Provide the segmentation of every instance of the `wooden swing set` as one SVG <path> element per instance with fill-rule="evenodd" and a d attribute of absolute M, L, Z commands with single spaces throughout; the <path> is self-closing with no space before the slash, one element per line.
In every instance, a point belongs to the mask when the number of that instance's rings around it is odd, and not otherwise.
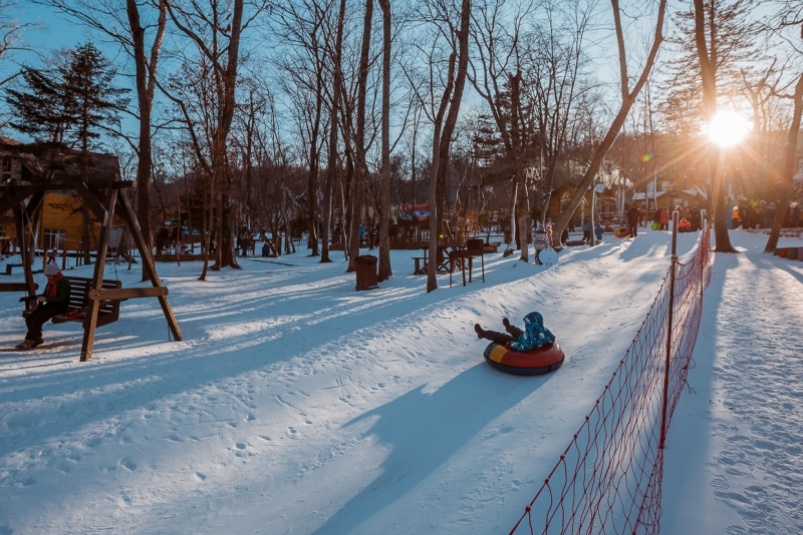
<path fill-rule="evenodd" d="M 117 321 L 120 302 L 132 298 L 157 297 L 174 339 L 180 342 L 182 335 L 167 298 L 168 289 L 163 286 L 157 274 L 151 250 L 144 238 L 138 221 L 124 190 L 133 186 L 132 182 L 119 180 L 116 170 L 111 180 L 82 180 L 73 175 L 63 174 L 49 180 L 41 179 L 31 180 L 9 179 L 0 183 L 0 215 L 13 211 L 18 245 L 21 253 L 25 283 L 0 283 L 0 291 L 24 291 L 27 295 L 20 300 L 26 302 L 26 308 L 30 307 L 38 287 L 33 278 L 33 264 L 36 248 L 36 232 L 29 222 L 38 221 L 47 191 L 74 191 L 80 196 L 86 208 L 101 222 L 93 278 L 70 277 L 72 289 L 68 313 L 54 317 L 53 322 L 71 321 L 82 322 L 84 331 L 80 361 L 88 361 L 92 355 L 96 327 Z M 112 223 L 119 204 L 119 213 L 135 243 L 143 263 L 143 272 L 152 287 L 122 288 L 119 281 L 104 280 Z"/>

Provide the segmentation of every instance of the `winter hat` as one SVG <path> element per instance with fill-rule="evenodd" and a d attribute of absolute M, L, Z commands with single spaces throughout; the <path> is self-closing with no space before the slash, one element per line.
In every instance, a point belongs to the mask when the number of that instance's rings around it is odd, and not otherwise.
<path fill-rule="evenodd" d="M 47 264 L 44 268 L 44 274 L 47 276 L 53 276 L 57 275 L 60 271 L 59 267 L 54 263 L 49 263 L 51 264 Z"/>

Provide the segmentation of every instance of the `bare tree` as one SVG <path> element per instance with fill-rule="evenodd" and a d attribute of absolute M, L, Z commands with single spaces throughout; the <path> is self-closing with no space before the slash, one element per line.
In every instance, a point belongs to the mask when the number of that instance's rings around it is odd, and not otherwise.
<path fill-rule="evenodd" d="M 0 87 L 2 87 L 19 76 L 23 72 L 15 68 L 13 73 L 5 73 L 5 68 L 12 62 L 13 52 L 29 49 L 22 44 L 22 36 L 26 30 L 35 28 L 36 26 L 32 24 L 22 24 L 7 14 L 11 3 L 5 0 L 0 0 L 0 64 L 3 68 L 0 72 Z M 0 126 L 3 126 L 3 121 L 0 119 Z"/>
<path fill-rule="evenodd" d="M 153 102 L 155 92 L 158 61 L 166 24 L 166 0 L 159 0 L 156 5 L 158 12 L 156 30 L 148 53 L 145 41 L 145 29 L 142 25 L 137 0 L 127 0 L 126 7 L 133 48 L 133 54 L 136 71 L 136 90 L 139 113 L 139 132 L 137 178 L 137 210 L 139 222 L 146 241 L 152 248 L 153 229 L 150 214 L 150 197 L 149 190 L 152 165 L 152 143 L 151 139 Z"/>
<path fill-rule="evenodd" d="M 319 235 L 324 232 L 329 233 L 329 221 L 324 221 L 320 212 L 319 195 L 322 150 L 326 140 L 326 123 L 328 114 L 331 129 L 337 127 L 336 117 L 333 113 L 333 104 L 342 74 L 339 55 L 342 51 L 345 5 L 336 10 L 334 0 L 311 0 L 295 1 L 290 0 L 278 3 L 274 15 L 284 41 L 282 50 L 287 51 L 278 61 L 280 68 L 287 75 L 283 83 L 292 100 L 303 102 L 302 106 L 296 106 L 296 121 L 304 141 L 302 149 L 308 160 L 307 218 L 309 247 L 313 256 L 319 255 L 320 239 L 324 241 L 325 258 L 321 258 L 322 263 L 328 261 L 328 235 Z M 333 186 L 332 151 L 336 149 L 336 141 L 330 129 L 329 143 L 335 143 L 329 150 L 329 167 L 325 187 L 326 192 Z M 333 33 L 335 37 L 335 44 L 329 38 Z M 331 76 L 335 77 L 333 87 Z"/>
<path fill-rule="evenodd" d="M 405 71 L 423 111 L 433 124 L 432 143 L 432 164 L 428 191 L 429 213 L 429 255 L 432 260 L 428 265 L 427 292 L 437 290 L 437 257 L 441 214 L 445 198 L 443 187 L 449 166 L 451 143 L 458 117 L 467 76 L 469 57 L 469 31 L 472 4 L 470 0 L 462 0 L 460 7 L 441 0 L 426 0 L 421 3 L 418 15 L 419 19 L 431 32 L 431 46 L 425 50 L 420 44 L 413 45 L 422 54 L 427 70 L 417 75 L 418 65 L 408 65 Z M 442 58 L 441 53 L 446 54 L 445 64 L 441 64 Z"/>
<path fill-rule="evenodd" d="M 520 260 L 528 262 L 529 202 L 525 180 L 526 161 L 534 159 L 533 141 L 523 123 L 525 114 L 522 108 L 523 75 L 522 70 L 522 57 L 524 53 L 523 28 L 525 21 L 532 12 L 533 6 L 530 2 L 516 3 L 512 13 L 508 9 L 510 2 L 492 2 L 482 1 L 476 10 L 471 34 L 477 56 L 470 63 L 469 80 L 489 109 L 501 138 L 513 186 L 511 204 L 511 229 L 517 237 L 516 241 L 520 246 Z"/>
<path fill-rule="evenodd" d="M 801 121 L 803 114 L 803 74 L 796 74 L 797 79 L 792 95 L 780 95 L 791 99 L 793 104 L 786 142 L 784 149 L 784 161 L 779 179 L 781 187 L 781 199 L 791 199 L 793 187 L 795 167 L 797 159 Z M 773 23 L 770 29 L 773 33 L 777 32 L 781 37 L 783 43 L 787 45 L 793 64 L 797 66 L 794 72 L 800 73 L 803 60 L 803 7 L 799 2 L 788 0 L 782 3 Z M 777 245 L 781 229 L 789 203 L 783 202 L 780 209 L 776 212 L 771 231 L 764 252 L 772 252 Z"/>
<path fill-rule="evenodd" d="M 157 0 L 142 3 L 135 0 L 126 0 L 126 7 L 124 11 L 120 9 L 119 0 L 37 0 L 37 3 L 54 7 L 93 31 L 97 32 L 118 45 L 133 58 L 135 69 L 135 80 L 137 100 L 138 138 L 131 145 L 138 157 L 136 177 L 137 191 L 137 214 L 142 233 L 147 243 L 153 247 L 153 225 L 151 220 L 150 203 L 151 174 L 153 165 L 152 150 L 152 116 L 158 64 L 165 31 L 167 0 Z M 150 31 L 150 43 L 146 42 Z M 143 16 L 148 21 L 143 23 Z"/>
<path fill-rule="evenodd" d="M 535 209 L 541 211 L 543 224 L 547 212 L 544 208 L 548 206 L 551 194 L 557 185 L 560 161 L 568 161 L 570 141 L 574 140 L 575 154 L 587 154 L 582 143 L 576 143 L 580 132 L 586 132 L 582 139 L 592 144 L 596 127 L 593 123 L 599 96 L 585 77 L 588 60 L 586 53 L 586 35 L 590 28 L 598 4 L 594 2 L 581 9 L 579 5 L 565 13 L 553 3 L 547 3 L 544 7 L 544 22 L 533 30 L 527 50 L 527 86 L 530 91 L 539 151 L 533 172 L 537 179 L 537 185 L 527 185 L 536 190 Z"/>
<path fill-rule="evenodd" d="M 379 281 L 387 280 L 392 274 L 392 268 L 390 258 L 390 239 L 389 235 L 390 209 L 390 122 L 391 62 L 392 34 L 391 17 L 392 17 L 390 0 L 379 0 L 383 16 L 382 76 L 381 133 L 381 155 L 379 215 L 380 219 L 379 236 L 380 243 L 379 252 L 379 266 L 378 277 Z"/>
<path fill-rule="evenodd" d="M 330 128 L 328 146 L 328 155 L 327 174 L 325 182 L 323 200 L 323 215 L 322 230 L 323 240 L 321 258 L 321 262 L 331 262 L 329 255 L 330 238 L 333 234 L 332 229 L 332 214 L 335 184 L 341 167 L 341 160 L 338 154 L 340 115 L 340 97 L 343 86 L 343 51 L 347 1 L 340 0 L 335 29 L 335 38 L 331 55 L 332 59 L 333 79 L 332 89 L 329 93 L 329 102 Z"/>
<path fill-rule="evenodd" d="M 663 39 L 663 29 L 666 11 L 666 0 L 660 0 L 655 12 L 655 22 L 652 41 L 640 73 L 631 88 L 631 80 L 628 70 L 627 48 L 625 38 L 625 31 L 622 19 L 623 13 L 618 0 L 611 0 L 611 3 L 619 65 L 619 86 L 621 98 L 620 107 L 610 124 L 604 137 L 594 151 L 588 166 L 578 187 L 552 228 L 556 236 L 560 236 L 585 196 L 586 191 L 593 183 L 607 153 L 613 144 L 641 90 L 647 82 L 654 64 Z"/>
<path fill-rule="evenodd" d="M 344 106 L 344 110 L 351 109 L 352 113 L 344 114 L 344 133 L 353 169 L 350 174 L 349 195 L 349 211 L 351 215 L 350 222 L 348 250 L 349 260 L 349 271 L 356 271 L 356 259 L 359 254 L 360 243 L 359 232 L 361 210 L 364 205 L 365 190 L 368 174 L 367 160 L 368 142 L 366 138 L 368 109 L 369 77 L 371 66 L 371 46 L 374 0 L 365 0 L 364 6 L 362 32 L 360 43 L 358 64 L 355 83 L 356 93 L 352 107 Z M 347 99 L 344 92 L 343 98 Z"/>
<path fill-rule="evenodd" d="M 174 96 L 169 96 L 180 108 L 190 129 L 201 127 L 210 132 L 211 143 L 208 148 L 208 160 L 205 164 L 212 178 L 214 197 L 218 217 L 216 262 L 212 269 L 227 267 L 239 268 L 234 251 L 233 237 L 234 233 L 232 208 L 229 201 L 232 190 L 232 174 L 228 159 L 228 139 L 235 111 L 235 101 L 242 34 L 249 25 L 267 6 L 267 0 L 258 0 L 250 5 L 248 17 L 244 16 L 245 0 L 236 0 L 223 4 L 212 0 L 206 7 L 195 1 L 181 2 L 169 2 L 167 12 L 178 33 L 188 39 L 194 46 L 202 64 L 208 68 L 212 92 L 214 114 L 207 117 L 207 123 L 198 126 L 187 113 L 187 106 Z M 202 148 L 198 143 L 198 136 L 191 133 L 199 160 L 204 160 Z M 205 281 L 208 266 L 206 260 L 200 278 Z"/>
<path fill-rule="evenodd" d="M 694 38 L 701 74 L 703 111 L 707 122 L 711 122 L 717 114 L 718 96 L 717 86 L 718 72 L 721 61 L 719 57 L 723 40 L 721 36 L 723 30 L 720 26 L 721 12 L 721 3 L 713 0 L 694 0 Z M 712 183 L 712 195 L 711 202 L 713 210 L 715 237 L 715 251 L 720 252 L 736 252 L 730 242 L 727 224 L 727 206 L 722 194 L 723 164 L 723 150 L 712 143 L 708 157 L 708 161 Z"/>
<path fill-rule="evenodd" d="M 803 113 L 803 73 L 798 78 L 794 89 L 794 93 L 791 97 L 793 101 L 793 113 L 788 132 L 784 154 L 783 166 L 780 174 L 781 194 L 783 199 L 789 199 L 792 195 L 795 168 L 798 162 L 797 156 L 798 152 L 798 141 L 801 124 L 801 117 Z M 775 250 L 786 215 L 789 206 L 789 202 L 782 202 L 776 212 L 771 232 L 767 243 L 763 252 L 771 252 Z"/>

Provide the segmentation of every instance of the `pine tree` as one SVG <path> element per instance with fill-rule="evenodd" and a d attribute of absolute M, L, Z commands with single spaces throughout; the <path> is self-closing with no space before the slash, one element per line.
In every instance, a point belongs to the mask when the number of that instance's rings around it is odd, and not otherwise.
<path fill-rule="evenodd" d="M 83 155 L 89 153 L 94 141 L 104 132 L 111 132 L 110 127 L 119 123 L 117 112 L 123 109 L 129 101 L 122 96 L 129 90 L 114 87 L 112 83 L 116 73 L 103 56 L 92 44 L 88 43 L 68 52 L 65 60 L 53 70 L 44 70 L 29 68 L 23 68 L 22 76 L 26 90 L 6 89 L 6 99 L 15 118 L 10 123 L 15 130 L 32 137 L 36 142 L 77 147 Z"/>
<path fill-rule="evenodd" d="M 69 52 L 69 59 L 67 64 L 61 67 L 62 89 L 66 98 L 70 100 L 70 110 L 73 116 L 73 123 L 68 136 L 75 142 L 82 153 L 88 153 L 93 141 L 101 136 L 100 131 L 110 131 L 109 126 L 119 125 L 118 112 L 127 106 L 129 100 L 123 97 L 129 90 L 114 87 L 112 83 L 116 73 L 102 54 L 90 42 Z"/>
<path fill-rule="evenodd" d="M 705 25 L 715 72 L 719 100 L 731 103 L 737 100 L 745 67 L 754 64 L 757 60 L 754 38 L 757 23 L 751 20 L 752 0 L 705 0 L 704 5 L 708 19 Z M 701 68 L 695 44 L 694 31 L 695 12 L 692 6 L 675 14 L 674 20 L 679 33 L 673 37 L 666 38 L 673 52 L 672 60 L 669 64 L 663 86 L 666 96 L 665 101 L 659 104 L 659 111 L 663 114 L 666 128 L 674 133 L 692 137 L 699 135 L 706 120 L 701 96 L 702 92 Z"/>
<path fill-rule="evenodd" d="M 56 80 L 46 71 L 24 67 L 21 74 L 28 91 L 6 89 L 6 99 L 12 110 L 10 126 L 21 133 L 31 136 L 36 141 L 42 143 L 59 144 L 63 142 L 65 132 L 72 120 L 69 110 L 69 104 L 62 91 L 60 83 Z"/>

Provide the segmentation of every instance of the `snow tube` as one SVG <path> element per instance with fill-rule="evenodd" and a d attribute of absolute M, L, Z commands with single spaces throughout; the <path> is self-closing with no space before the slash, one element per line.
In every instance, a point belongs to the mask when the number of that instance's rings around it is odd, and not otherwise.
<path fill-rule="evenodd" d="M 558 253 L 553 249 L 550 248 L 540 251 L 538 258 L 543 265 L 550 266 L 556 264 L 558 261 Z"/>
<path fill-rule="evenodd" d="M 558 369 L 564 361 L 565 355 L 562 349 L 556 342 L 527 352 L 515 351 L 495 342 L 491 342 L 484 351 L 484 356 L 487 362 L 494 368 L 500 371 L 517 375 L 541 375 Z"/>
<path fill-rule="evenodd" d="M 681 218 L 678 223 L 678 232 L 691 232 L 692 230 L 692 226 L 690 221 L 684 218 Z"/>
<path fill-rule="evenodd" d="M 614 235 L 619 238 L 623 238 L 629 236 L 630 232 L 628 227 L 619 227 L 614 231 Z"/>

